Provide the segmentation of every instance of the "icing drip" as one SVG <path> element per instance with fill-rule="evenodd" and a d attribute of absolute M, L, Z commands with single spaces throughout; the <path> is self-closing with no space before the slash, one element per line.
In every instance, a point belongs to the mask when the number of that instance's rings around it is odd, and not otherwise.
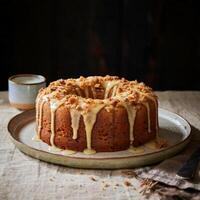
<path fill-rule="evenodd" d="M 145 150 L 144 147 L 135 147 L 131 146 L 128 150 L 130 152 L 135 154 L 139 154 L 144 153 Z"/>
<path fill-rule="evenodd" d="M 109 97 L 109 94 L 112 88 L 120 82 L 118 81 L 108 81 L 107 83 L 106 81 L 104 88 L 105 86 L 105 90 L 104 99 L 105 99 Z"/>
<path fill-rule="evenodd" d="M 136 109 L 132 106 L 126 103 L 123 103 L 123 106 L 126 108 L 128 116 L 129 124 L 129 128 L 130 142 L 130 146 L 132 145 L 134 138 L 134 133 L 133 135 L 134 127 L 135 120 L 136 114 Z"/>
<path fill-rule="evenodd" d="M 79 126 L 80 116 L 81 116 L 80 112 L 74 109 L 70 109 L 71 121 L 71 125 L 73 132 L 73 137 L 71 138 L 76 139 L 77 139 L 77 134 Z"/>
<path fill-rule="evenodd" d="M 156 138 L 160 137 L 158 135 L 158 108 L 156 99 L 150 96 L 147 97 L 152 100 L 154 102 L 156 113 Z"/>
<path fill-rule="evenodd" d="M 86 135 L 87 145 L 87 149 L 84 150 L 84 153 L 87 154 L 93 154 L 97 152 L 91 148 L 91 136 L 93 127 L 96 121 L 96 119 L 98 112 L 106 105 L 104 104 L 100 104 L 98 105 L 97 103 L 96 107 L 91 108 L 91 109 L 88 113 L 84 114 L 83 113 L 83 118 L 85 126 Z"/>
<path fill-rule="evenodd" d="M 116 84 L 113 88 L 112 92 L 111 97 L 114 97 L 116 94 L 118 86 Z"/>
<path fill-rule="evenodd" d="M 134 140 L 134 125 L 137 112 L 136 107 L 135 107 L 132 105 L 124 101 L 123 102 L 123 97 L 127 97 L 128 95 L 129 94 L 125 93 L 120 96 L 116 95 L 118 96 L 113 97 L 113 99 L 117 99 L 120 100 L 121 103 L 124 108 L 126 109 L 128 117 L 129 125 L 129 132 L 130 142 L 130 146 L 131 146 Z"/>
<path fill-rule="evenodd" d="M 146 147 L 152 149 L 157 149 L 156 144 L 156 140 L 152 140 L 145 144 Z"/>
<path fill-rule="evenodd" d="M 159 132 L 158 118 L 158 107 L 156 102 L 155 101 L 156 105 L 155 103 L 156 115 L 156 138 L 160 137 L 158 136 Z"/>
<path fill-rule="evenodd" d="M 155 98 L 151 96 L 146 94 L 139 90 L 138 89 L 137 87 L 134 87 L 134 90 L 142 94 L 147 97 L 147 98 L 152 100 L 154 102 L 156 113 L 156 138 L 158 138 L 158 109 L 157 102 Z M 150 111 L 149 104 L 147 103 L 145 104 L 144 104 L 147 109 L 148 115 L 148 132 L 152 131 L 150 129 Z"/>
<path fill-rule="evenodd" d="M 40 103 L 39 107 L 39 111 L 38 126 L 38 130 L 37 134 L 39 136 L 37 136 L 39 140 L 40 138 L 42 127 L 42 122 L 43 110 L 43 106 L 45 102 L 44 100 Z"/>
<path fill-rule="evenodd" d="M 61 152 L 63 150 L 55 146 L 49 146 L 48 149 L 50 152 L 56 152 L 54 153 L 58 152 Z"/>
<path fill-rule="evenodd" d="M 38 108 L 38 104 L 39 100 L 37 98 L 36 101 L 36 130 L 38 133 L 38 121 L 39 115 L 38 117 L 39 113 Z"/>
<path fill-rule="evenodd" d="M 49 151 L 54 152 L 58 152 L 62 151 L 63 155 L 70 155 L 76 153 L 75 151 L 69 150 L 64 150 L 64 151 L 61 149 L 55 146 L 54 142 L 55 134 L 55 114 L 57 109 L 63 104 L 65 99 L 61 100 L 59 103 L 55 100 L 53 100 L 50 102 L 51 114 L 51 131 L 50 142 L 51 146 L 49 146 Z M 74 125 L 75 123 L 75 127 L 77 122 L 73 122 Z M 72 113 L 72 117 L 75 112 L 72 111 L 73 115 Z M 75 129 L 77 128 L 73 129 L 73 130 L 77 130 Z M 75 134 L 77 134 L 76 132 Z"/>
<path fill-rule="evenodd" d="M 33 136 L 32 140 L 37 142 L 41 141 L 38 134 L 37 134 Z"/>
<path fill-rule="evenodd" d="M 50 101 L 51 115 L 51 131 L 50 142 L 51 146 L 49 150 L 52 151 L 56 151 L 56 152 L 61 150 L 60 148 L 56 147 L 54 143 L 55 133 L 55 115 L 56 111 L 59 107 L 60 106 L 63 104 L 65 99 L 64 99 L 60 100 L 59 104 L 57 101 L 58 100 L 52 100 Z"/>
<path fill-rule="evenodd" d="M 95 154 L 97 152 L 93 149 L 84 149 L 83 153 L 87 155 Z"/>
<path fill-rule="evenodd" d="M 51 146 L 56 146 L 54 144 L 55 130 L 55 111 L 57 111 L 52 109 L 51 112 L 51 131 L 50 142 Z"/>
<path fill-rule="evenodd" d="M 148 125 L 148 131 L 150 134 L 151 130 L 151 126 L 150 115 L 150 108 L 148 103 L 147 102 L 142 104 L 146 107 L 147 111 Z"/>
<path fill-rule="evenodd" d="M 62 155 L 71 155 L 76 153 L 76 151 L 70 150 L 66 149 L 68 150 L 64 150 L 60 153 L 62 153 Z"/>

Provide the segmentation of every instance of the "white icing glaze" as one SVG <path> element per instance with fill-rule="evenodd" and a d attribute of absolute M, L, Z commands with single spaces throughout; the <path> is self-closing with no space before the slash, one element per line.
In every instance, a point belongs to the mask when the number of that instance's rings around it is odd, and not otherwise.
<path fill-rule="evenodd" d="M 51 130 L 50 143 L 52 147 L 55 147 L 54 143 L 55 131 L 55 110 L 52 109 L 51 112 Z"/>
<path fill-rule="evenodd" d="M 89 154 L 95 153 L 95 150 L 92 150 L 91 145 L 91 136 L 93 127 L 96 121 L 96 119 L 98 112 L 106 105 L 104 104 L 99 104 L 98 106 L 98 103 L 95 107 L 91 108 L 92 109 L 88 112 L 83 114 L 83 118 L 85 126 L 86 135 L 87 145 L 87 149 L 84 150 L 84 153 Z"/>
<path fill-rule="evenodd" d="M 119 83 L 119 80 L 115 80 L 111 81 L 106 81 L 104 85 L 105 91 L 104 95 L 104 99 L 108 98 L 109 96 L 109 94 L 112 88 Z"/>
<path fill-rule="evenodd" d="M 135 91 L 136 91 L 142 94 L 146 97 L 154 102 L 156 113 L 156 137 L 158 137 L 158 129 L 159 131 L 158 124 L 158 109 L 157 102 L 155 98 L 155 97 L 152 96 L 143 92 L 140 90 L 138 90 L 137 85 L 134 87 L 133 87 Z M 148 113 L 148 133 L 150 129 L 149 127 L 151 126 L 149 126 L 150 122 L 150 116 L 149 118 L 150 114 L 150 111 L 147 111 Z M 147 110 L 151 110 L 149 108 L 149 105 L 145 105 L 147 109 Z"/>
<path fill-rule="evenodd" d="M 53 100 L 50 101 L 51 115 L 51 130 L 50 143 L 53 149 L 53 147 L 55 147 L 54 143 L 55 131 L 55 113 L 58 106 L 58 105 L 57 101 Z"/>
<path fill-rule="evenodd" d="M 136 154 L 144 153 L 145 150 L 144 147 L 135 147 L 131 146 L 128 150 L 130 152 Z"/>
<path fill-rule="evenodd" d="M 134 135 L 133 133 L 134 129 L 134 125 L 136 116 L 136 108 L 126 103 L 123 103 L 123 106 L 126 108 L 128 116 L 129 124 L 129 129 L 130 141 L 130 145 L 132 145 L 134 139 Z"/>
<path fill-rule="evenodd" d="M 70 150 L 66 149 L 68 150 L 64 150 L 60 153 L 63 155 L 71 155 L 76 153 L 76 151 Z"/>
<path fill-rule="evenodd" d="M 159 137 L 157 138 L 156 138 L 152 140 L 145 144 L 145 148 L 146 147 L 150 149 L 157 149 L 164 148 L 168 146 L 168 141 L 167 143 L 166 139 Z"/>
<path fill-rule="evenodd" d="M 37 142 L 41 141 L 41 140 L 38 134 L 35 134 L 32 139 L 32 140 Z"/>
<path fill-rule="evenodd" d="M 52 147 L 52 148 L 59 149 L 59 148 L 55 146 L 54 142 L 55 134 L 55 115 L 56 111 L 65 101 L 65 99 L 63 99 L 58 102 L 58 100 L 53 99 L 50 101 L 51 117 L 51 130 L 50 143 Z"/>
<path fill-rule="evenodd" d="M 146 147 L 152 149 L 157 149 L 156 144 L 156 139 L 155 139 L 153 140 L 152 140 L 146 143 L 145 146 Z"/>
<path fill-rule="evenodd" d="M 54 153 L 58 152 L 61 152 L 63 150 L 55 146 L 49 146 L 48 149 L 50 152 L 56 152 Z"/>
<path fill-rule="evenodd" d="M 39 109 L 39 113 L 38 126 L 38 131 L 37 133 L 38 135 L 39 140 L 40 138 L 42 126 L 42 122 L 43 110 L 43 106 L 45 102 L 43 99 L 40 103 Z"/>
<path fill-rule="evenodd" d="M 132 145 L 134 138 L 134 125 L 137 112 L 136 106 L 135 108 L 132 104 L 131 106 L 130 103 L 123 101 L 123 99 L 122 98 L 127 96 L 128 94 L 129 93 L 125 93 L 120 96 L 118 96 L 118 95 L 113 98 L 116 99 L 117 99 L 121 101 L 121 105 L 126 109 L 128 117 L 129 125 L 129 132 L 130 142 L 130 146 Z"/>
<path fill-rule="evenodd" d="M 38 121 L 39 116 L 37 115 L 39 115 L 39 111 L 38 106 L 39 99 L 37 97 L 36 102 L 36 130 L 38 134 L 38 125 L 39 119 Z"/>
<path fill-rule="evenodd" d="M 79 126 L 80 117 L 81 115 L 79 111 L 75 109 L 70 109 L 71 122 L 71 126 L 73 131 L 73 137 L 71 138 L 76 139 L 77 139 L 77 134 Z"/>
<path fill-rule="evenodd" d="M 83 153 L 87 155 L 91 155 L 96 153 L 97 152 L 93 149 L 84 149 Z"/>
<path fill-rule="evenodd" d="M 56 111 L 59 106 L 58 100 L 51 99 L 53 100 L 50 101 L 50 105 L 51 111 Z"/>
<path fill-rule="evenodd" d="M 158 135 L 159 128 L 158 127 L 158 108 L 156 99 L 151 96 L 146 96 L 154 102 L 154 103 L 156 114 L 156 138 L 158 139 L 159 136 Z"/>
<path fill-rule="evenodd" d="M 142 104 L 146 107 L 147 111 L 148 125 L 148 131 L 150 134 L 151 130 L 151 126 L 150 115 L 150 109 L 149 104 L 150 103 L 146 102 Z"/>
<path fill-rule="evenodd" d="M 111 97 L 114 97 L 115 96 L 117 91 L 118 85 L 115 85 L 113 88 L 112 92 Z"/>

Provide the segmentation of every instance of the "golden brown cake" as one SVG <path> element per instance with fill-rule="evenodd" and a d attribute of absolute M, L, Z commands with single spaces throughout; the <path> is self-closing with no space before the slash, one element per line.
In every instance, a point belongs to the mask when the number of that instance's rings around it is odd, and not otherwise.
<path fill-rule="evenodd" d="M 150 88 L 136 81 L 129 81 L 123 78 L 121 79 L 115 76 L 92 76 L 86 78 L 82 77 L 75 79 L 60 80 L 53 82 L 46 88 L 40 90 L 36 100 L 36 113 L 37 137 L 55 149 L 79 151 L 89 154 L 97 152 L 111 152 L 123 150 L 141 145 L 156 137 L 158 130 L 158 107 L 157 98 Z"/>

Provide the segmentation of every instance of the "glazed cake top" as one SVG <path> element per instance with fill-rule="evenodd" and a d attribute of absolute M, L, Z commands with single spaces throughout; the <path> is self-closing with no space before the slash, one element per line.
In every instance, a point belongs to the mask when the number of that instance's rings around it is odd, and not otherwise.
<path fill-rule="evenodd" d="M 116 76 L 108 76 L 108 75 L 104 77 L 100 76 L 96 76 L 82 77 L 75 79 L 65 79 L 67 80 L 62 79 L 52 82 L 47 88 L 41 89 L 39 93 L 38 98 L 43 98 L 49 101 L 49 100 L 54 102 L 63 101 L 62 104 L 64 103 L 66 106 L 75 107 L 78 109 L 87 109 L 86 107 L 90 105 L 99 103 L 100 104 L 114 105 L 117 106 L 123 101 L 131 105 L 137 105 L 146 102 L 148 98 L 155 100 L 157 98 L 152 89 L 144 84 L 145 83 L 140 83 L 136 81 L 129 81 L 123 78 L 120 78 Z"/>

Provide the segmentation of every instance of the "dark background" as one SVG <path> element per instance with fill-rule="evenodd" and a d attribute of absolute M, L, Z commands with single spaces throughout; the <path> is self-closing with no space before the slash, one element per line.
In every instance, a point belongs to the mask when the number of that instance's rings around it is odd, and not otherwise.
<path fill-rule="evenodd" d="M 157 90 L 165 90 L 169 89 L 174 90 L 200 90 L 200 80 L 199 76 L 200 62 L 200 9 L 198 5 L 198 1 L 188 0 L 94 0 L 60 0 L 54 1 L 48 0 L 15 0 L 11 1 L 5 0 L 1 0 L 0 13 L 0 46 L 1 50 L 0 59 L 0 90 L 7 90 L 7 78 L 13 74 L 26 73 L 42 74 L 47 78 L 48 82 L 60 78 L 64 78 L 93 75 L 104 75 L 108 74 L 121 76 L 131 80 L 136 79 L 144 82 Z"/>

